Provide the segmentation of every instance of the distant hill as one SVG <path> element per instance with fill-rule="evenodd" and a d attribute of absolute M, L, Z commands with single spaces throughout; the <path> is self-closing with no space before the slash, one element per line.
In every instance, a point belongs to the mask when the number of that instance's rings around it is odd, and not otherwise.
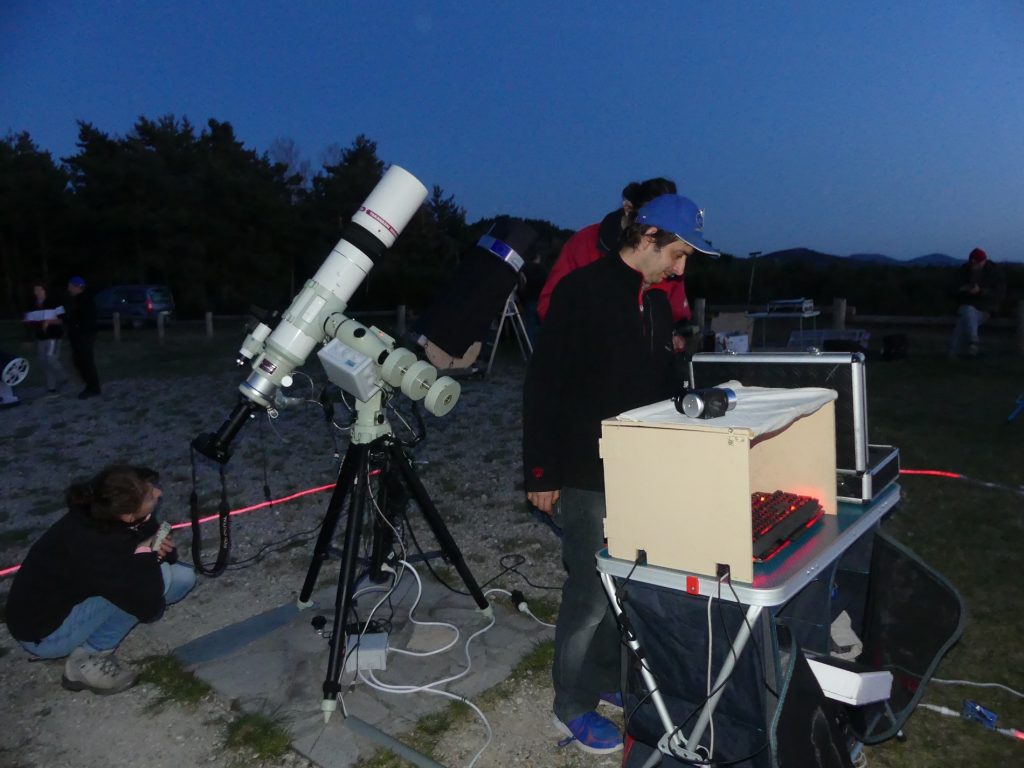
<path fill-rule="evenodd" d="M 771 262 L 777 264 L 791 266 L 799 266 L 822 269 L 841 261 L 840 257 L 806 248 L 793 248 L 773 252 L 757 257 L 758 262 Z"/>
<path fill-rule="evenodd" d="M 846 258 L 849 260 L 875 264 L 882 264 L 890 266 L 902 266 L 908 263 L 882 254 L 851 254 Z"/>
<path fill-rule="evenodd" d="M 958 266 L 963 263 L 964 259 L 958 259 L 949 255 L 940 253 L 933 253 L 918 257 L 907 262 L 907 264 L 915 266 Z"/>
<path fill-rule="evenodd" d="M 946 267 L 959 265 L 963 260 L 939 253 L 933 253 L 907 260 L 901 260 L 881 254 L 873 253 L 865 253 L 851 254 L 845 257 L 821 252 L 806 248 L 794 248 L 772 252 L 758 257 L 759 261 L 764 260 L 783 265 L 795 265 L 817 269 L 823 269 L 840 264 L 859 263 L 863 265 L 906 266 Z"/>

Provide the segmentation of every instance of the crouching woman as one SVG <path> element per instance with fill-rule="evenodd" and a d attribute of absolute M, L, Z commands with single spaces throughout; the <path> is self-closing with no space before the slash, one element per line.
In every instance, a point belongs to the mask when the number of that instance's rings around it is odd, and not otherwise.
<path fill-rule="evenodd" d="M 45 659 L 67 658 L 61 685 L 70 690 L 112 695 L 133 686 L 137 679 L 137 674 L 121 663 L 113 652 L 138 622 L 156 622 L 167 606 L 182 599 L 196 584 L 194 569 L 177 561 L 177 551 L 170 536 L 157 543 L 154 539 L 160 525 L 154 514 L 162 492 L 158 486 L 158 473 L 148 468 L 113 464 L 90 480 L 73 484 L 65 491 L 68 510 L 31 548 L 12 585 L 6 607 L 6 621 L 11 634 L 31 654 Z"/>

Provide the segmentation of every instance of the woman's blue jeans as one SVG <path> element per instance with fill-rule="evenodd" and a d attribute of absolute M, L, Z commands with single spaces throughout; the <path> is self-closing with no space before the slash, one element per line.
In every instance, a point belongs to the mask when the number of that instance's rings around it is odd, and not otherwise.
<path fill-rule="evenodd" d="M 59 628 L 38 643 L 28 642 L 21 643 L 25 650 L 38 657 L 50 659 L 64 657 L 81 645 L 87 652 L 101 652 L 114 649 L 137 624 L 138 619 L 102 597 L 93 596 L 76 605 Z M 164 586 L 164 602 L 169 605 L 182 600 L 196 584 L 195 571 L 189 566 L 178 563 L 172 564 L 160 563 Z"/>

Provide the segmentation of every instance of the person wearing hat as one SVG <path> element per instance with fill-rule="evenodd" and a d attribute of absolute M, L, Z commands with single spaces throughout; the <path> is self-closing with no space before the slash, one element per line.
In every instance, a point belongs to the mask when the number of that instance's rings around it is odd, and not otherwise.
<path fill-rule="evenodd" d="M 100 395 L 100 384 L 94 358 L 94 351 L 96 332 L 96 312 L 92 297 L 86 291 L 86 281 L 81 276 L 73 276 L 69 281 L 67 290 L 70 297 L 66 309 L 65 325 L 72 352 L 72 363 L 86 386 L 77 397 L 84 399 Z"/>
<path fill-rule="evenodd" d="M 989 260 L 985 251 L 980 248 L 975 248 L 970 252 L 967 262 L 959 268 L 957 297 L 959 303 L 956 322 L 949 342 L 949 356 L 956 357 L 966 351 L 969 356 L 977 356 L 979 349 L 979 327 L 997 311 L 1005 293 L 1005 277 L 999 266 Z"/>
<path fill-rule="evenodd" d="M 623 229 L 632 222 L 637 211 L 654 198 L 664 194 L 674 194 L 678 191 L 673 180 L 658 177 L 639 182 L 631 182 L 622 191 L 622 207 L 609 213 L 598 223 L 583 228 L 566 241 L 548 275 L 538 298 L 537 313 L 542 321 L 546 315 L 555 287 L 567 274 L 600 258 L 617 254 L 619 237 Z M 657 288 L 666 292 L 672 311 L 673 319 L 681 334 L 672 338 L 679 352 L 683 346 L 682 328 L 692 316 L 682 279 L 675 278 L 656 284 Z"/>
<path fill-rule="evenodd" d="M 603 546 L 604 476 L 598 445 L 602 420 L 639 406 L 665 399 L 676 393 L 679 384 L 673 375 L 672 313 L 665 291 L 650 289 L 670 276 L 682 276 L 687 259 L 697 253 L 718 255 L 703 238 L 703 213 L 691 199 L 670 193 L 647 202 L 621 234 L 617 253 L 567 274 L 555 290 L 525 382 L 523 453 L 525 485 L 529 501 L 563 528 L 562 559 L 567 571 L 557 623 L 553 669 L 555 724 L 568 741 L 591 753 L 607 753 L 622 749 L 622 736 L 615 725 L 595 711 L 600 701 L 620 706 L 620 640 L 617 626 L 595 568 L 594 555 Z"/>

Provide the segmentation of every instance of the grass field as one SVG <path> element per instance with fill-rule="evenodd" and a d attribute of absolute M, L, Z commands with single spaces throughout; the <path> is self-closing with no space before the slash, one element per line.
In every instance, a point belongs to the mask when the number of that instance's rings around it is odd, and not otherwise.
<path fill-rule="evenodd" d="M 1024 395 L 1024 356 L 1002 355 L 952 362 L 939 355 L 868 364 L 871 442 L 899 445 L 903 468 L 945 470 L 965 475 L 969 480 L 904 476 L 902 502 L 885 524 L 885 530 L 915 552 L 956 586 L 967 605 L 969 621 L 963 637 L 938 668 L 937 677 L 1001 683 L 1024 692 L 1024 649 L 1017 643 L 1024 628 L 1024 579 L 1020 578 L 1024 543 L 1024 415 L 1007 424 L 1018 396 Z M 870 765 L 905 768 L 1024 765 L 1024 745 L 971 723 L 919 709 L 907 724 L 907 742 L 891 741 L 869 751 Z M 1000 726 L 1024 727 L 1024 700 L 1000 690 L 932 684 L 923 700 L 959 710 L 962 700 L 968 698 L 998 713 Z"/>
<path fill-rule="evenodd" d="M 885 523 L 883 528 L 955 584 L 967 605 L 969 620 L 965 634 L 939 667 L 937 677 L 1001 683 L 1024 692 L 1024 647 L 1017 644 L 1024 630 L 1024 579 L 1020 578 L 1024 543 L 1024 414 L 1010 424 L 1006 420 L 1024 390 L 1024 356 L 1001 352 L 971 360 L 947 361 L 941 353 L 941 339 L 912 340 L 908 360 L 868 362 L 869 425 L 871 442 L 899 446 L 903 468 L 944 470 L 964 475 L 966 479 L 913 476 L 902 477 L 902 501 Z M 103 380 L 156 376 L 169 378 L 229 370 L 244 333 L 239 320 L 219 326 L 213 339 L 205 339 L 200 325 L 180 323 L 171 328 L 163 345 L 157 343 L 155 329 L 125 330 L 120 344 L 115 344 L 109 331 L 101 333 L 97 346 L 97 363 Z M 972 723 L 919 709 L 906 725 L 906 742 L 891 741 L 867 751 L 870 765 L 885 768 L 933 768 L 939 766 L 1024 766 L 1024 745 Z M 994 688 L 972 688 L 932 684 L 923 701 L 958 709 L 966 697 L 998 713 L 1000 725 L 1024 728 L 1024 700 Z M 17 324 L 0 325 L 0 349 L 34 359 L 34 347 Z M 40 386 L 42 381 L 34 371 L 25 386 Z M 63 353 L 70 374 L 69 349 Z"/>

